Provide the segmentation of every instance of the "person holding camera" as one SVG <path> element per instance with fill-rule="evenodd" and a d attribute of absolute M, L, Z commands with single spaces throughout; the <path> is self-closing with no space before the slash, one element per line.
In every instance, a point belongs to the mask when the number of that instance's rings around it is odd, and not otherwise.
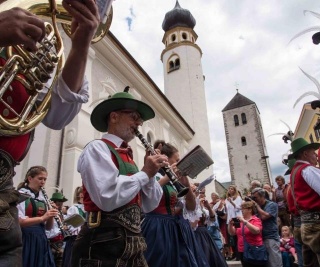
<path fill-rule="evenodd" d="M 259 218 L 255 216 L 254 205 L 255 205 L 253 201 L 246 201 L 241 204 L 241 209 L 243 216 L 239 216 L 231 220 L 228 225 L 228 231 L 231 236 L 237 236 L 237 241 L 238 251 L 239 257 L 243 267 L 252 267 L 257 266 L 251 263 L 245 261 L 243 256 L 244 250 L 244 246 L 243 233 L 245 236 L 246 241 L 251 245 L 259 246 L 263 245 L 262 232 L 262 222 Z M 264 266 L 263 264 L 258 266 Z M 244 227 L 243 232 L 241 231 Z"/>
<path fill-rule="evenodd" d="M 252 199 L 255 204 L 257 211 L 257 216 L 262 220 L 263 230 L 262 232 L 263 240 L 268 252 L 268 260 L 267 267 L 283 267 L 282 258 L 280 250 L 280 239 L 279 235 L 277 222 L 278 212 L 278 206 L 275 202 L 265 199 L 265 190 L 261 188 L 255 188 L 252 192 Z"/>

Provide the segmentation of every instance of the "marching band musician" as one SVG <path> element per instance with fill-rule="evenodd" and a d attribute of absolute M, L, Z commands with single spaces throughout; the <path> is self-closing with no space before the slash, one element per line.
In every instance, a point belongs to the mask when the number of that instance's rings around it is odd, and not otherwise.
<path fill-rule="evenodd" d="M 83 202 L 83 188 L 84 187 L 80 186 L 75 189 L 73 203 L 74 203 L 67 211 L 66 219 L 75 214 L 79 214 L 81 216 L 85 219 L 86 217 Z M 70 224 L 69 229 L 69 231 L 71 235 L 66 241 L 65 247 L 64 249 L 62 267 L 71 267 L 71 257 L 73 245 L 77 235 L 80 232 L 81 226 L 77 227 L 72 227 Z"/>
<path fill-rule="evenodd" d="M 47 127 L 54 129 L 59 130 L 66 126 L 77 114 L 80 110 L 82 103 L 88 102 L 88 83 L 84 76 L 90 43 L 93 36 L 99 23 L 99 19 L 98 10 L 94 0 L 63 0 L 62 3 L 67 12 L 72 16 L 71 35 L 72 46 L 62 71 L 57 80 L 52 91 L 50 108 L 43 122 Z M 20 196 L 13 186 L 14 166 L 22 160 L 28 149 L 28 145 L 32 139 L 29 133 L 18 136 L 0 136 L 0 160 L 1 164 L 0 181 L 0 230 L 2 234 L 0 236 L 0 265 L 9 267 L 21 265 L 22 245 L 21 234 L 16 206 Z M 20 8 L 13 8 L 6 11 L 0 12 L 0 47 L 20 44 L 25 46 L 28 50 L 33 51 L 37 50 L 36 43 L 42 40 L 45 34 L 44 22 L 31 13 Z M 8 94 L 13 104 L 19 108 L 21 95 L 25 94 L 25 89 L 19 82 L 15 81 L 11 84 L 14 90 L 9 90 Z M 7 113 L 2 105 L 0 105 L 0 112 L 4 117 Z M 5 59 L 2 54 L 0 60 L 0 65 L 4 65 Z M 1 0 L 0 3 L 5 2 Z"/>
<path fill-rule="evenodd" d="M 64 244 L 64 239 L 65 237 L 60 228 L 61 227 L 66 227 L 65 232 L 67 232 L 67 230 L 66 226 L 64 226 L 63 222 L 64 220 L 62 212 L 62 207 L 64 202 L 69 201 L 65 197 L 61 192 L 55 192 L 50 199 L 55 205 L 58 211 L 58 215 L 60 219 L 61 226 L 59 227 L 59 226 L 56 220 L 54 222 L 53 226 L 50 231 L 46 231 L 47 238 L 49 239 L 50 245 L 54 259 L 55 265 L 57 267 L 61 267 L 62 265 L 63 252 Z"/>
<path fill-rule="evenodd" d="M 45 185 L 48 176 L 47 171 L 43 166 L 33 166 L 27 171 L 25 179 L 18 187 L 19 192 L 32 196 L 25 201 L 18 204 L 19 220 L 22 232 L 23 248 L 22 253 L 23 267 L 55 267 L 53 256 L 46 236 L 45 229 L 50 231 L 54 223 L 54 217 L 58 215 L 58 210 L 55 208 L 47 209 L 49 203 L 46 203 L 46 200 L 42 190 L 41 190 Z M 20 267 L 21 265 L 15 265 Z"/>
<path fill-rule="evenodd" d="M 113 266 L 142 267 L 148 266 L 143 255 L 146 246 L 145 241 L 140 232 L 141 211 L 148 212 L 152 210 L 158 205 L 162 195 L 161 187 L 154 177 L 160 167 L 164 167 L 167 162 L 167 157 L 163 155 L 150 155 L 150 152 L 146 152 L 143 168 L 139 171 L 133 160 L 132 151 L 127 143 L 134 139 L 136 130 L 145 121 L 153 118 L 155 114 L 151 107 L 143 102 L 135 99 L 127 90 L 128 86 L 124 92 L 119 92 L 96 106 L 91 115 L 91 123 L 97 131 L 109 133 L 103 135 L 101 140 L 94 140 L 85 147 L 78 161 L 78 170 L 81 175 L 83 183 L 84 201 L 85 210 L 87 214 L 88 220 L 82 227 L 74 243 L 71 262 L 73 266 L 92 266 L 109 267 Z"/>
<path fill-rule="evenodd" d="M 209 265 L 203 253 L 196 244 L 196 240 L 188 220 L 183 219 L 182 212 L 190 218 L 198 219 L 198 215 L 193 212 L 196 207 L 195 196 L 191 190 L 187 193 L 183 201 L 179 201 L 176 188 L 161 169 L 156 176 L 159 183 L 163 189 L 163 195 L 159 204 L 154 210 L 146 214 L 142 224 L 142 229 L 143 235 L 146 239 L 147 249 L 144 253 L 149 266 L 158 267 L 166 266 L 185 267 L 208 267 Z M 178 150 L 172 145 L 162 140 L 157 140 L 154 145 L 162 154 L 167 156 L 172 169 L 176 171 L 176 165 L 180 158 Z M 179 180 L 183 185 L 191 187 L 187 177 L 183 176 Z"/>

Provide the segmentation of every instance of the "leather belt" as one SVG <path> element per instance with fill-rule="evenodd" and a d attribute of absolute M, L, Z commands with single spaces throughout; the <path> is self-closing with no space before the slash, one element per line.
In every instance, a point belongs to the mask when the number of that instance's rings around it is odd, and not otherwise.
<path fill-rule="evenodd" d="M 301 223 L 311 223 L 320 222 L 320 212 L 316 211 L 315 212 L 309 211 L 302 211 L 300 212 L 301 218 Z"/>
<path fill-rule="evenodd" d="M 121 226 L 135 233 L 141 233 L 140 221 L 141 223 L 141 208 L 136 204 L 125 206 L 110 212 L 99 211 L 97 212 L 88 212 L 88 228 L 105 227 L 117 227 Z"/>

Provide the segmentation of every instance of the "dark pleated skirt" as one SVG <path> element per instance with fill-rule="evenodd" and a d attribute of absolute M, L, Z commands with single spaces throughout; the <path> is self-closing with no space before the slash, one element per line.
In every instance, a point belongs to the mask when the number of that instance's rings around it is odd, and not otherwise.
<path fill-rule="evenodd" d="M 55 267 L 54 259 L 52 253 L 49 243 L 45 233 L 44 225 L 39 224 L 32 226 L 26 227 L 22 227 L 23 252 L 22 256 L 23 258 L 23 267 Z"/>
<path fill-rule="evenodd" d="M 199 245 L 203 250 L 210 265 L 210 267 L 228 267 L 228 266 L 222 254 L 212 238 L 207 228 L 203 226 L 204 227 L 201 226 L 196 229 L 195 234 L 197 241 Z"/>
<path fill-rule="evenodd" d="M 75 235 L 68 237 L 68 240 L 67 238 L 63 254 L 62 267 L 71 267 L 71 261 L 72 251 L 73 245 L 77 236 Z"/>
<path fill-rule="evenodd" d="M 145 257 L 149 265 L 153 267 L 207 267 L 209 266 L 203 254 L 203 258 L 198 262 L 197 246 L 194 245 L 196 241 L 188 220 L 186 226 L 184 222 L 180 222 L 181 218 L 176 216 L 155 214 L 147 214 L 142 224 L 142 233 L 146 240 L 147 245 L 147 249 L 145 252 Z"/>

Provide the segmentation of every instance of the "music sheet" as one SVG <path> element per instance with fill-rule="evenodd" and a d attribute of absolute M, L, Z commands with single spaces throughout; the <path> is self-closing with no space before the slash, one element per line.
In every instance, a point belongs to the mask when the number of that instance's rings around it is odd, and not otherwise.
<path fill-rule="evenodd" d="M 197 175 L 214 163 L 212 159 L 211 158 L 200 145 L 198 145 L 184 156 L 177 164 L 178 169 L 179 169 L 182 174 L 183 175 L 188 176 L 193 179 L 195 179 Z"/>
<path fill-rule="evenodd" d="M 85 223 L 85 219 L 79 214 L 74 214 L 69 217 L 65 219 L 64 218 L 64 223 L 68 225 L 70 225 L 75 228 L 76 228 L 84 224 Z"/>

